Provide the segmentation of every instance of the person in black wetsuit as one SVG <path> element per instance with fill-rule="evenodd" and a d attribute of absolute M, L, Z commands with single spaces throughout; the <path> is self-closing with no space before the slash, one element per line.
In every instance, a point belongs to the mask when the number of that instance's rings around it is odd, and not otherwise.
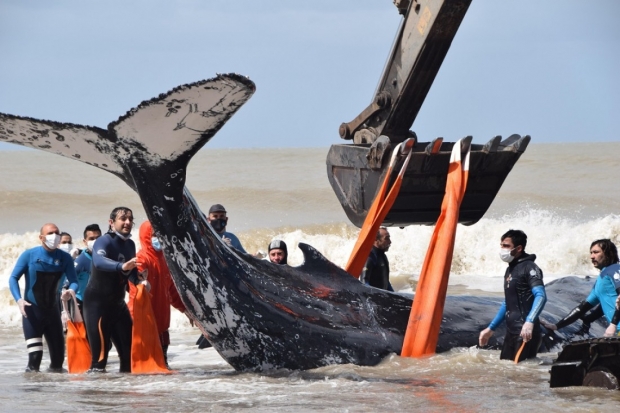
<path fill-rule="evenodd" d="M 502 350 L 500 355 L 500 359 L 514 360 L 522 346 L 525 343 L 517 361 L 536 357 L 539 348 L 542 340 L 539 317 L 546 302 L 546 294 L 543 281 L 543 274 L 540 268 L 534 263 L 536 256 L 525 252 L 527 237 L 523 231 L 517 230 L 510 230 L 501 237 L 500 259 L 509 264 L 504 276 L 504 284 L 505 300 L 502 304 L 497 314 L 488 327 L 479 334 L 479 346 L 486 346 L 495 329 L 503 322 L 507 322 L 507 330 Z"/>
<path fill-rule="evenodd" d="M 28 365 L 25 371 L 34 372 L 39 371 L 43 353 L 43 336 L 45 336 L 50 355 L 50 363 L 49 370 L 55 372 L 62 371 L 65 349 L 63 331 L 57 293 L 61 275 L 66 274 L 69 284 L 68 289 L 63 292 L 63 298 L 70 296 L 70 290 L 76 291 L 78 287 L 76 274 L 71 256 L 58 248 L 60 240 L 60 232 L 56 224 L 48 223 L 41 228 L 39 238 L 42 245 L 27 250 L 21 254 L 10 276 L 9 281 L 10 290 L 19 307 L 22 317 L 23 329 L 29 355 Z M 26 275 L 24 297 L 22 298 L 18 282 L 22 275 Z"/>
<path fill-rule="evenodd" d="M 131 362 L 132 319 L 124 299 L 128 280 L 137 284 L 143 281 L 137 271 L 136 250 L 134 242 L 130 239 L 133 222 L 133 214 L 130 208 L 122 207 L 116 207 L 110 215 L 108 233 L 96 239 L 93 246 L 92 261 L 92 270 L 84 294 L 83 311 L 89 344 L 92 354 L 90 372 L 104 372 L 107 364 L 108 354 L 112 343 L 116 347 L 120 361 L 120 372 L 131 372 Z"/>
<path fill-rule="evenodd" d="M 385 254 L 389 249 L 391 245 L 391 241 L 389 231 L 384 227 L 380 227 L 376 235 L 376 238 L 367 261 L 360 276 L 360 281 L 364 284 L 390 291 L 394 291 L 389 280 L 389 263 L 386 255 Z"/>

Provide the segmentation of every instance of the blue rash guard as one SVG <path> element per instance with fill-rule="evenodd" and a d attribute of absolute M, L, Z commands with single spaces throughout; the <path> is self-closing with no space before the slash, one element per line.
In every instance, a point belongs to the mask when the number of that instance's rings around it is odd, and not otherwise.
<path fill-rule="evenodd" d="M 614 264 L 607 267 L 603 268 L 590 293 L 586 300 L 589 303 L 594 306 L 600 303 L 604 314 L 608 322 L 612 321 L 615 311 L 616 300 L 618 296 L 618 291 L 620 288 L 620 264 Z M 620 332 L 620 324 L 616 330 Z"/>
<path fill-rule="evenodd" d="M 79 301 L 83 301 L 83 294 L 89 279 L 91 270 L 92 261 L 92 257 L 90 253 L 85 249 L 81 253 L 74 261 L 74 265 L 77 277 L 78 285 L 78 289 L 74 292 L 76 292 L 76 296 Z M 63 276 L 59 285 L 59 292 L 61 292 L 62 288 L 66 281 L 66 275 Z"/>
<path fill-rule="evenodd" d="M 90 253 L 85 249 L 75 260 L 75 269 L 77 274 L 78 284 L 78 291 L 76 291 L 76 296 L 78 300 L 83 301 L 83 295 L 90 276 L 92 264 L 92 257 Z"/>
<path fill-rule="evenodd" d="M 61 277 L 64 272 L 70 282 L 69 289 L 76 291 L 78 287 L 76 274 L 71 256 L 67 253 L 58 249 L 51 251 L 46 250 L 43 246 L 39 246 L 30 249 L 21 254 L 10 276 L 9 281 L 10 290 L 16 302 L 22 298 L 18 282 L 22 275 L 26 275 L 26 279 L 24 299 L 30 303 L 45 308 L 50 308 L 56 301 L 56 294 Z"/>

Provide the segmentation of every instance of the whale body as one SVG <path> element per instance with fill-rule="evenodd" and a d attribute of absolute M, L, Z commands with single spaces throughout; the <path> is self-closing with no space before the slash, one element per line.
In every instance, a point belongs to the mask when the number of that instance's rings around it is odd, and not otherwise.
<path fill-rule="evenodd" d="M 255 85 L 247 78 L 233 73 L 181 86 L 141 104 L 110 124 L 107 129 L 0 114 L 0 140 L 50 152 L 89 164 L 114 174 L 138 193 L 146 213 L 163 245 L 163 249 L 173 280 L 190 315 L 221 356 L 237 370 L 308 369 L 336 363 L 375 365 L 388 354 L 400 352 L 412 302 L 412 297 L 366 286 L 327 259 L 310 245 L 298 244 L 304 256 L 303 265 L 296 267 L 275 265 L 229 248 L 213 230 L 185 185 L 187 165 L 194 154 L 206 144 L 255 91 Z M 447 298 L 437 351 L 476 345 L 480 330 L 486 327 L 503 300 L 497 297 L 456 296 Z M 574 298 L 556 294 L 561 304 L 556 313 L 546 314 L 550 319 L 559 318 L 559 312 L 572 308 Z M 583 280 L 575 280 L 568 288 L 584 298 L 592 285 Z M 490 343 L 495 347 L 500 346 L 503 332 L 500 328 Z M 579 332 L 575 330 L 555 339 L 558 345 Z M 602 333 L 603 326 L 594 325 L 594 334 Z M 555 301 L 551 291 L 548 302 Z"/>

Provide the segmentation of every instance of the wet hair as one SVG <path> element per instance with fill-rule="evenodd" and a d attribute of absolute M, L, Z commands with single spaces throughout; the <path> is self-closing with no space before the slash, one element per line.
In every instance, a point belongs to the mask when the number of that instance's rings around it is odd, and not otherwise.
<path fill-rule="evenodd" d="M 119 207 L 114 208 L 110 214 L 110 219 L 114 222 L 119 215 L 127 214 L 128 212 L 132 214 L 133 216 L 133 212 L 130 208 L 121 206 Z M 114 232 L 112 225 L 110 225 L 108 231 L 110 232 Z"/>
<path fill-rule="evenodd" d="M 85 227 L 83 234 L 84 239 L 86 239 L 87 235 L 87 232 L 99 232 L 100 234 L 102 233 L 100 228 L 98 224 L 90 224 Z"/>
<path fill-rule="evenodd" d="M 72 241 L 72 237 L 69 233 L 65 232 L 61 232 L 60 234 L 60 238 L 64 237 L 62 236 L 68 236 Z"/>
<path fill-rule="evenodd" d="M 524 251 L 525 250 L 527 242 L 527 236 L 523 231 L 519 230 L 515 230 L 511 229 L 504 234 L 502 235 L 501 240 L 502 241 L 507 238 L 511 238 L 512 242 L 513 243 L 515 247 L 520 246 L 522 246 Z"/>
<path fill-rule="evenodd" d="M 606 261 L 605 265 L 608 265 L 617 263 L 620 261 L 616 245 L 609 239 L 599 239 L 591 243 L 590 249 L 596 245 L 598 245 L 601 249 L 604 254 Z"/>

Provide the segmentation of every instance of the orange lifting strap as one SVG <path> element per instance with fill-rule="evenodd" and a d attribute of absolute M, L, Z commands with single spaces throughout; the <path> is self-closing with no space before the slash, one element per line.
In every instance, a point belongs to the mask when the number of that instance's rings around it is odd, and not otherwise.
<path fill-rule="evenodd" d="M 357 240 L 345 269 L 350 274 L 355 277 L 359 277 L 364 267 L 376 238 L 376 234 L 381 224 L 397 198 L 402 183 L 403 177 L 412 154 L 412 148 L 415 142 L 413 139 L 407 139 L 406 141 L 398 145 L 393 152 L 391 157 L 389 166 L 383 182 L 368 212 L 363 225 L 358 236 Z M 386 198 L 385 196 L 388 184 L 390 178 L 399 153 L 402 154 L 407 153 L 407 157 Z"/>
<path fill-rule="evenodd" d="M 469 165 L 469 147 L 470 141 L 463 139 L 455 143 L 451 155 L 445 193 L 441 208 L 441 212 L 431 239 L 424 262 L 418 283 L 404 340 L 401 356 L 406 357 L 419 357 L 435 353 L 441 323 L 454 247 L 455 238 L 460 206 L 467 186 Z M 467 150 L 462 161 L 461 156 L 462 146 L 467 145 Z"/>
<path fill-rule="evenodd" d="M 134 317 L 133 322 L 131 356 L 131 374 L 171 373 L 166 366 L 154 314 L 152 309 L 150 296 L 143 284 L 139 284 L 134 302 L 133 313 Z"/>
<path fill-rule="evenodd" d="M 77 302 L 74 291 L 70 290 L 72 294 L 72 298 L 74 302 L 74 320 L 67 318 L 67 331 L 66 338 L 67 358 L 68 372 L 74 374 L 78 374 L 86 372 L 90 368 L 91 362 L 91 353 L 89 344 L 86 335 L 85 327 Z M 69 318 L 69 313 L 66 301 L 62 301 L 63 309 Z"/>

